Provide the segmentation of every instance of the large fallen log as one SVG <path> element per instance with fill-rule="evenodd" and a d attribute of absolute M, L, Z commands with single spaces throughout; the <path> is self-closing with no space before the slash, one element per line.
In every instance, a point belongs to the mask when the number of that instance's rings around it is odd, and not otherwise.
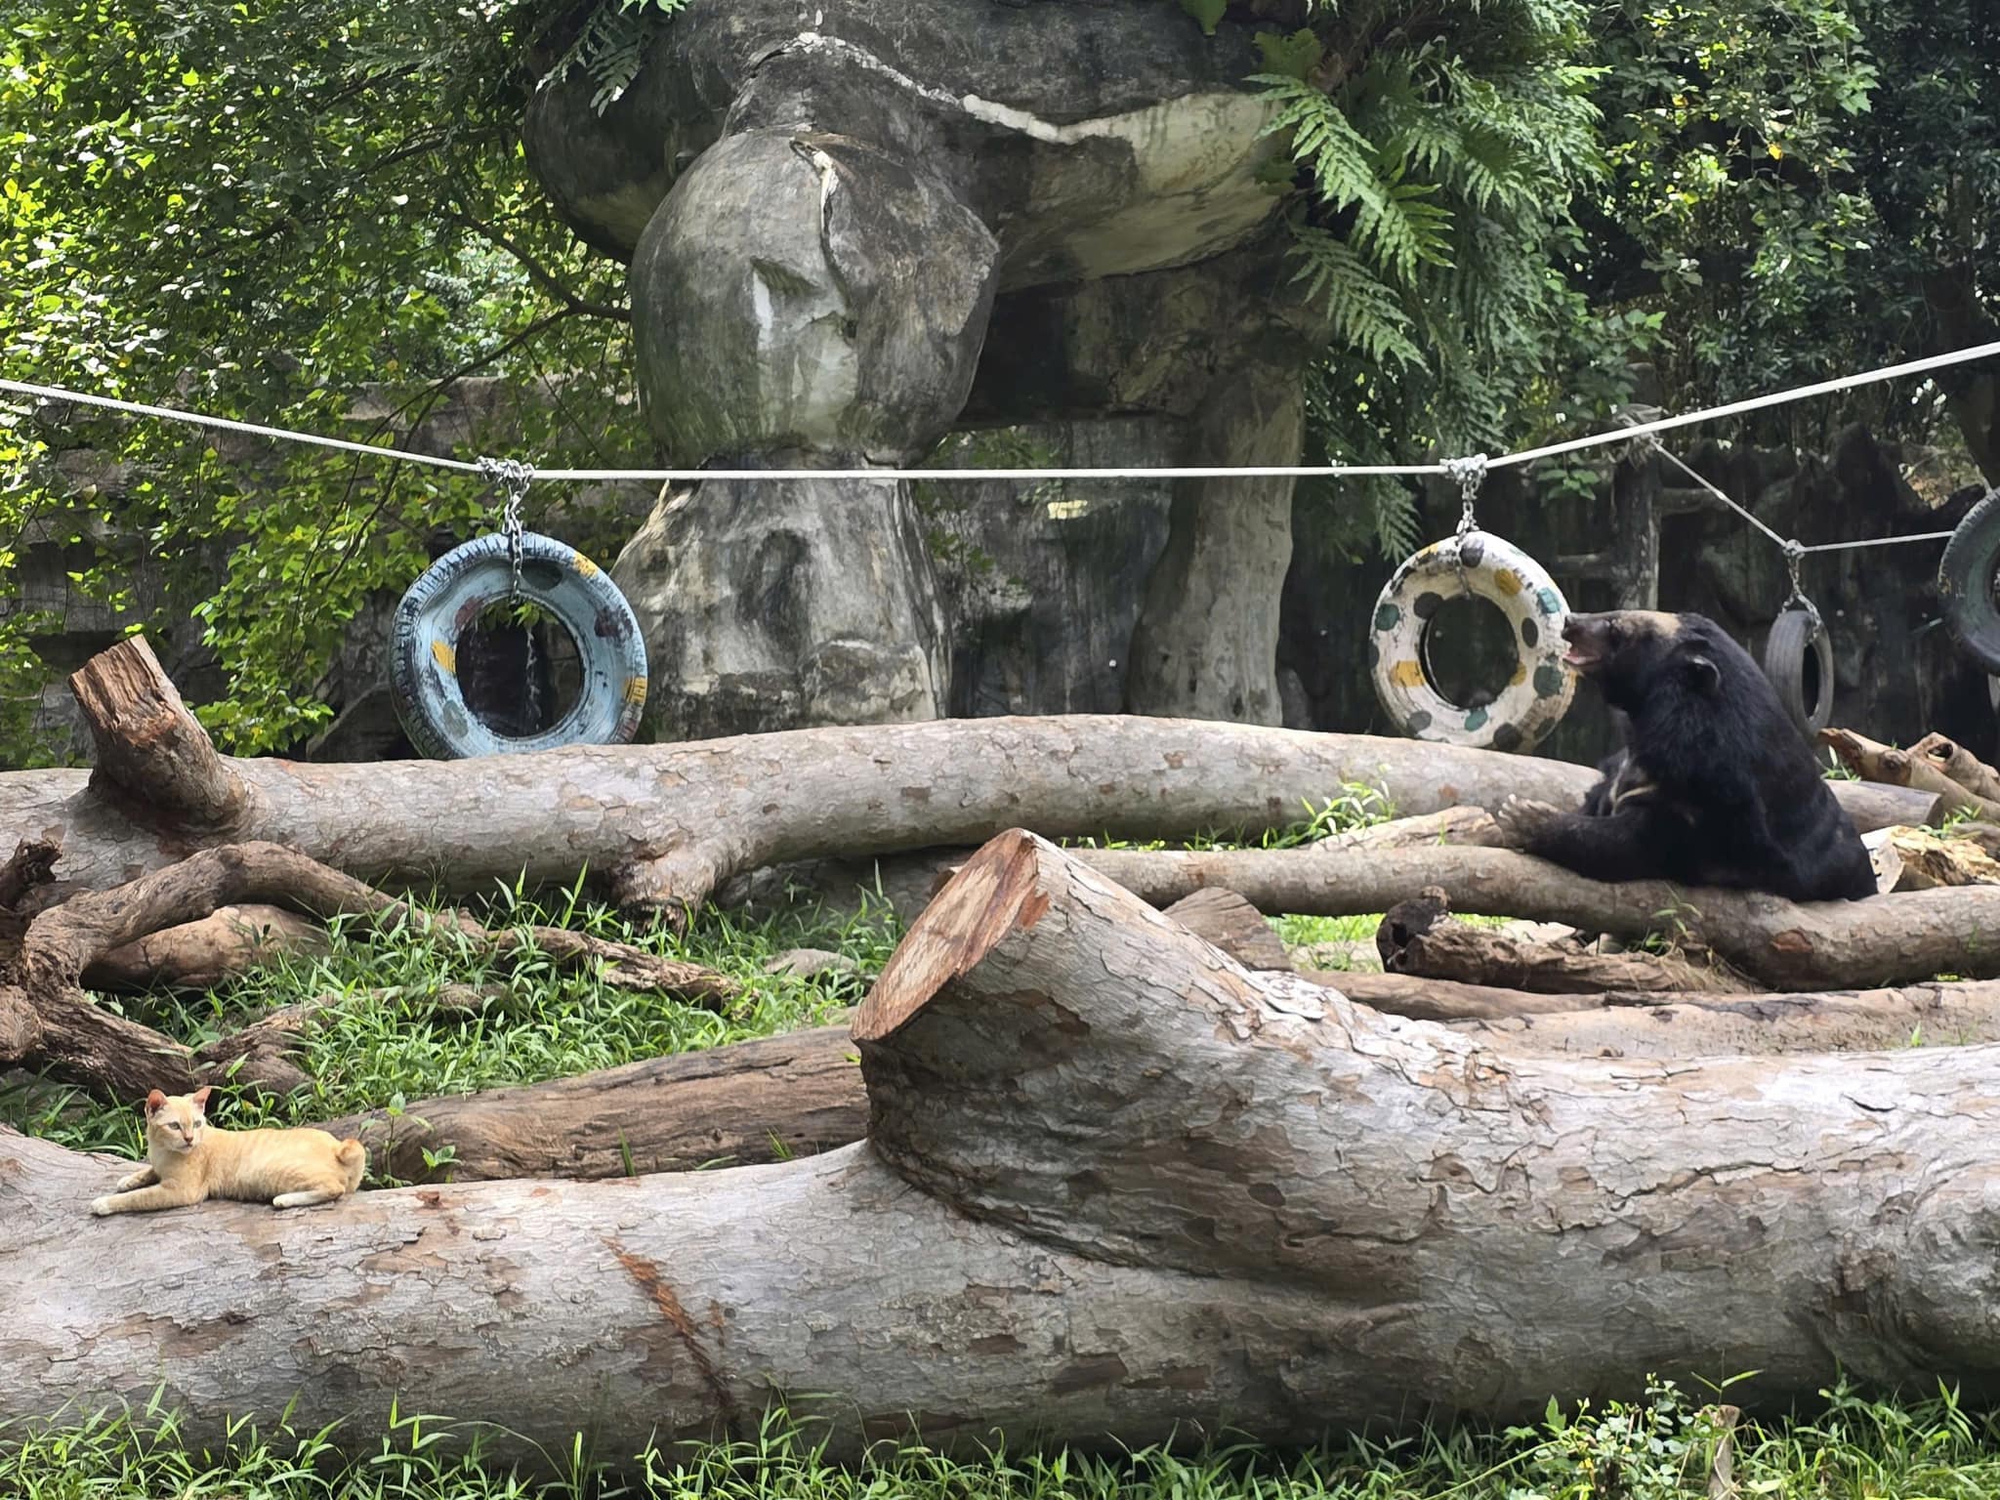
<path fill-rule="evenodd" d="M 1046 834 L 1160 838 L 1288 826 L 1350 784 L 1382 787 L 1402 813 L 1425 813 L 1456 804 L 1496 805 L 1508 793 L 1562 804 L 1579 801 L 1594 772 L 1566 763 L 1412 741 L 1125 716 L 984 719 L 793 731 L 650 747 L 580 747 L 524 756 L 346 765 L 221 757 L 137 636 L 95 657 L 70 679 L 95 736 L 97 769 L 0 773 L 0 825 L 60 842 L 57 876 L 67 889 L 111 887 L 207 845 L 260 841 L 284 845 L 368 881 L 439 882 L 452 893 L 489 890 L 495 881 L 567 882 L 586 867 L 624 903 L 683 913 L 731 874 L 791 860 L 976 843 L 1025 822 Z M 1862 824 L 1922 822 L 1934 798 L 1847 782 L 1841 795 Z"/>
<path fill-rule="evenodd" d="M 1346 857 L 1330 842 L 1292 849 L 1176 850 L 1077 849 L 1075 857 L 1157 907 L 1167 907 L 1207 887 L 1238 891 L 1265 913 L 1331 916 L 1378 914 L 1434 885 L 1447 892 L 1454 911 L 1573 924 L 1586 930 L 1636 940 L 1658 933 L 1708 950 L 1767 989 L 1803 991 L 1921 983 L 1938 976 L 2000 978 L 2000 947 L 1985 936 L 2000 925 L 2000 885 L 1898 892 L 1857 902 L 1794 904 L 1766 894 L 1710 888 L 1680 888 L 1661 882 L 1601 883 L 1512 850 L 1454 844 L 1370 849 L 1363 858 Z M 879 882 L 911 902 L 948 880 L 964 856 L 933 852 L 880 863 L 890 871 Z"/>
<path fill-rule="evenodd" d="M 1383 851 L 1354 862 L 1322 857 L 1314 849 L 1207 852 L 1096 850 L 1080 852 L 1087 864 L 1155 905 L 1166 906 L 1205 885 L 1226 884 L 1266 912 L 1337 916 L 1381 912 L 1433 885 L 1446 890 L 1455 911 L 1564 922 L 1627 939 L 1663 933 L 1701 945 L 1765 987 L 1776 990 L 1817 990 L 1921 983 L 1944 973 L 1965 978 L 2000 978 L 2000 947 L 1984 937 L 2000 923 L 2000 887 L 1975 886 L 1892 893 L 1861 901 L 1796 904 L 1764 893 L 1676 887 L 1663 882 L 1599 883 L 1512 850 L 1450 846 Z"/>
<path fill-rule="evenodd" d="M 1942 766 L 1924 750 L 1900 750 L 1839 727 L 1819 730 L 1818 741 L 1832 749 L 1846 767 L 1870 783 L 1899 786 L 1937 796 L 1938 801 L 1930 822 L 1954 814 L 1966 814 L 1989 819 L 2000 816 L 2000 803 L 1982 796 L 1949 775 L 1950 755 Z"/>
<path fill-rule="evenodd" d="M 1477 927 L 1450 917 L 1448 895 L 1434 886 L 1388 909 L 1377 928 L 1377 951 L 1385 973 L 1539 993 L 1648 992 L 1694 994 L 1748 993 L 1756 988 L 1707 955 L 1698 960 L 1678 953 L 1631 952 L 1599 953 L 1580 945 L 1536 942 L 1488 927 Z"/>
<path fill-rule="evenodd" d="M 230 1415 L 336 1429 L 333 1443 L 369 1449 L 399 1397 L 561 1453 L 580 1430 L 608 1456 L 691 1435 L 747 1435 L 772 1401 L 820 1422 L 835 1456 L 912 1424 L 936 1442 L 1148 1443 L 1230 1429 L 1262 1442 L 1311 1442 L 1331 1429 L 1457 1412 L 1524 1420 L 1551 1397 L 1639 1395 L 1647 1375 L 1724 1379 L 1746 1409 L 1807 1397 L 1842 1374 L 1867 1384 L 1957 1385 L 1969 1403 L 1999 1394 L 2000 1309 L 1987 1295 L 2000 1164 L 2000 1055 L 1990 1048 L 1667 1064 L 1554 1057 L 1476 1044 L 1446 1028 L 1385 1018 L 1289 975 L 1256 975 L 1043 841 L 1011 832 L 973 858 L 902 943 L 854 1021 L 871 1108 L 870 1140 L 809 1161 L 605 1183 L 513 1182 L 390 1190 L 295 1214 L 235 1203 L 92 1222 L 81 1208 L 119 1166 L 0 1132 L 0 1421 L 144 1399 L 160 1384 L 192 1440 L 216 1438 Z"/>
<path fill-rule="evenodd" d="M 546 1082 L 429 1099 L 318 1123 L 339 1136 L 358 1135 L 369 1146 L 371 1174 L 410 1183 L 464 1182 L 536 1176 L 594 1179 L 772 1162 L 829 1151 L 863 1138 L 869 1108 L 847 1027 L 830 1025 Z M 1439 1021 L 1469 1037 L 1532 1051 L 1672 1059 L 2000 1042 L 2000 982 L 1971 982 L 1845 993 L 1730 996 L 1631 994 L 1546 995 L 1377 974 L 1306 973 L 1299 977 L 1390 1015 Z"/>

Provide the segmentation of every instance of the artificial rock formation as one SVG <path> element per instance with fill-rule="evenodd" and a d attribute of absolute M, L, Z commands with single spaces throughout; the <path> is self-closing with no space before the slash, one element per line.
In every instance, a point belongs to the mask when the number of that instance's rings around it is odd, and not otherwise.
<path fill-rule="evenodd" d="M 1313 351 L 1272 232 L 1279 199 L 1258 176 L 1275 150 L 1252 28 L 1226 21 L 1211 36 L 1179 8 L 1138 0 L 1079 6 L 994 5 L 984 0 L 913 0 L 888 12 L 863 0 L 834 0 L 807 13 L 771 0 L 696 0 L 654 30 L 642 67 L 622 97 L 599 113 L 581 70 L 534 93 L 523 132 L 531 163 L 558 208 L 590 244 L 629 262 L 640 390 L 654 429 L 676 461 L 749 466 L 909 465 L 961 421 L 1160 413 L 1187 424 L 1174 456 L 1198 464 L 1295 463 L 1302 430 L 1298 373 Z M 919 532 L 914 498 L 903 484 L 793 481 L 703 487 L 668 498 L 613 570 L 643 621 L 656 680 L 680 685 L 647 710 L 652 734 L 674 739 L 795 725 L 934 716 L 946 707 L 931 557 L 901 540 Z M 1151 581 L 1126 696 L 1142 712 L 1280 723 L 1272 574 L 1289 556 L 1290 481 L 1204 481 L 1176 489 L 1173 544 Z M 1044 328 L 1052 305 L 1096 337 L 1050 345 Z M 1124 320 L 1081 315 L 1090 300 L 1126 308 Z M 828 660 L 838 661 L 838 690 L 818 690 Z M 1214 296 L 1185 272 L 1232 286 Z"/>

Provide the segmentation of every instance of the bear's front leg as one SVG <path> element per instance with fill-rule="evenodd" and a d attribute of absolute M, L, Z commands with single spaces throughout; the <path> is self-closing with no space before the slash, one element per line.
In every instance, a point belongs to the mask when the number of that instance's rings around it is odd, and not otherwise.
<path fill-rule="evenodd" d="M 1509 796 L 1493 814 L 1509 846 L 1551 861 L 1587 878 L 1609 882 L 1666 878 L 1651 818 L 1643 808 L 1602 817 L 1566 812 L 1542 802 Z"/>

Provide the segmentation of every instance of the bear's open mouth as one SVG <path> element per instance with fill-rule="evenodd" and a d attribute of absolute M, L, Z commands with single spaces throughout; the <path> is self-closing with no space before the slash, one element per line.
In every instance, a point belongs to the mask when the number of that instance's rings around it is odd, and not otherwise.
<path fill-rule="evenodd" d="M 1565 665 L 1579 671 L 1586 671 L 1597 665 L 1601 659 L 1600 654 L 1587 646 L 1572 641 L 1567 643 L 1562 660 Z"/>

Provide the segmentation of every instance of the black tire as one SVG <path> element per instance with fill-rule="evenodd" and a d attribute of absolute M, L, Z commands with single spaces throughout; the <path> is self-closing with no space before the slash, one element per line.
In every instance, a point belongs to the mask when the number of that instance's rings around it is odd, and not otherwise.
<path fill-rule="evenodd" d="M 577 702 L 559 722 L 537 735 L 516 738 L 497 733 L 467 707 L 456 676 L 459 635 L 487 606 L 508 600 L 514 584 L 505 537 L 497 535 L 477 538 L 440 557 L 405 593 L 394 616 L 391 658 L 391 697 L 406 734 L 421 754 L 436 760 L 531 752 L 571 745 L 627 743 L 636 735 L 647 692 L 647 662 L 640 628 L 628 602 L 601 569 L 567 544 L 539 534 L 523 533 L 519 595 L 552 613 L 573 639 L 581 661 L 583 684 Z"/>
<path fill-rule="evenodd" d="M 1831 721 L 1834 693 L 1833 657 L 1828 629 L 1802 608 L 1782 612 L 1770 629 L 1763 655 L 1763 667 L 1785 709 L 1809 740 Z M 1808 691 L 1809 661 L 1817 680 Z"/>
<path fill-rule="evenodd" d="M 1939 566 L 1937 587 L 1946 622 L 1964 651 L 1990 673 L 2000 673 L 2000 612 L 1994 600 L 1996 575 L 2000 575 L 2000 491 L 1990 490 L 1960 522 L 1946 544 Z"/>

